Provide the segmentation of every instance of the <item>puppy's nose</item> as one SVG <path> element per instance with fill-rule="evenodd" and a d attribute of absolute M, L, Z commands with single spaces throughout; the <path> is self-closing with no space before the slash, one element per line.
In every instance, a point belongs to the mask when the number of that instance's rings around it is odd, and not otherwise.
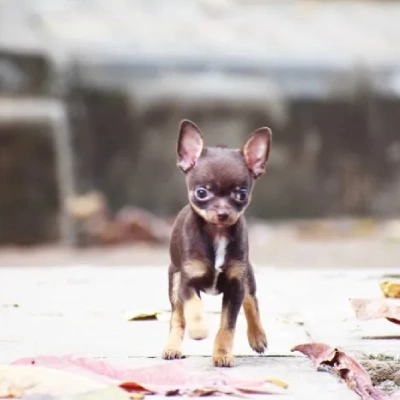
<path fill-rule="evenodd" d="M 224 210 L 218 210 L 217 212 L 217 216 L 219 221 L 222 222 L 226 221 L 228 219 L 229 215 L 228 211 Z"/>

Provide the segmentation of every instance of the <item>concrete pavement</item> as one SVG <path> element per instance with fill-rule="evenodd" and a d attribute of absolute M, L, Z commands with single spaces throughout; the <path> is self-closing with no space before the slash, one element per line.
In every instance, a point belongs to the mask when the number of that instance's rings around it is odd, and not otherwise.
<path fill-rule="evenodd" d="M 139 366 L 166 362 L 159 358 L 167 337 L 169 305 L 166 288 L 166 266 L 134 266 L 130 268 L 114 266 L 72 265 L 59 267 L 0 267 L 0 324 L 0 362 L 6 363 L 21 357 L 44 355 L 75 354 L 88 357 L 102 357 L 118 364 Z M 382 320 L 364 322 L 356 320 L 347 300 L 351 297 L 380 297 L 379 282 L 386 271 L 338 270 L 280 270 L 272 266 L 256 267 L 259 297 L 262 319 L 269 339 L 269 349 L 265 356 L 256 356 L 247 344 L 245 319 L 243 313 L 239 317 L 234 352 L 237 358 L 237 367 L 225 372 L 252 377 L 275 377 L 288 382 L 287 397 L 291 399 L 357 399 L 358 397 L 332 375 L 316 371 L 306 357 L 289 351 L 294 345 L 312 341 L 324 342 L 353 352 L 372 354 L 382 353 L 400 356 L 399 342 L 388 337 L 400 335 L 398 326 Z M 199 342 L 186 338 L 184 343 L 185 361 L 191 368 L 201 370 L 211 369 L 211 355 L 213 338 L 218 327 L 221 297 L 204 296 L 210 331 L 209 339 Z M 160 321 L 127 321 L 127 314 L 166 309 Z M 378 336 L 382 339 L 364 339 L 370 336 Z"/>

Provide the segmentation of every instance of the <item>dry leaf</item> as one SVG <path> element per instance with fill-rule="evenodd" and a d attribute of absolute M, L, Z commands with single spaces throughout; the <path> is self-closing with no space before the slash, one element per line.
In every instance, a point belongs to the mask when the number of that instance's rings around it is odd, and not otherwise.
<path fill-rule="evenodd" d="M 380 283 L 380 288 L 382 291 L 385 297 L 390 298 L 400 298 L 400 283 L 395 282 L 391 281 L 385 281 Z"/>
<path fill-rule="evenodd" d="M 350 303 L 355 312 L 358 319 L 365 320 L 383 318 L 387 319 L 391 322 L 398 324 L 400 324 L 400 300 L 396 299 L 389 299 L 384 298 L 380 299 L 350 299 Z"/>
<path fill-rule="evenodd" d="M 66 397 L 62 396 L 61 400 L 129 400 L 132 398 L 129 393 L 122 389 L 118 387 L 111 387 L 101 390 L 93 391 L 71 396 Z M 140 398 L 145 398 L 142 394 Z"/>
<path fill-rule="evenodd" d="M 63 371 L 42 367 L 35 367 L 23 365 L 10 365 L 8 366 L 0 366 L 0 398 L 12 398 L 26 396 L 32 394 L 44 393 L 50 395 L 73 395 L 85 392 L 104 389 L 108 386 L 99 379 L 95 380 L 73 374 L 67 371 Z"/>
<path fill-rule="evenodd" d="M 285 382 L 279 379 L 275 378 L 269 378 L 267 381 L 275 385 L 283 388 L 286 389 L 288 388 L 288 384 Z"/>
<path fill-rule="evenodd" d="M 323 343 L 309 343 L 299 345 L 293 348 L 291 351 L 298 351 L 307 356 L 312 361 L 313 365 L 317 368 L 323 365 L 327 365 L 332 367 L 333 371 L 347 383 L 348 387 L 358 394 L 362 400 L 395 400 L 372 385 L 371 379 L 368 373 L 354 358 L 342 351 Z"/>
<path fill-rule="evenodd" d="M 228 394 L 238 396 L 247 393 L 261 393 L 266 394 L 281 393 L 276 386 L 281 390 L 288 385 L 277 379 L 252 380 L 240 379 L 219 371 L 215 371 L 205 373 L 191 372 L 181 360 L 174 361 L 164 364 L 140 368 L 119 368 L 104 361 L 71 356 L 61 357 L 49 357 L 26 358 L 15 361 L 13 365 L 29 365 L 31 369 L 46 367 L 75 373 L 80 376 L 97 377 L 98 380 L 117 385 L 130 392 L 136 392 L 148 394 L 173 395 L 186 395 L 193 396 L 213 394 Z"/>
<path fill-rule="evenodd" d="M 151 320 L 157 320 L 157 316 L 163 312 L 156 310 L 144 310 L 142 311 L 129 311 L 125 313 L 125 316 L 126 320 L 130 321 Z"/>
<path fill-rule="evenodd" d="M 128 393 L 124 390 L 116 386 L 112 386 L 105 389 L 93 391 L 86 392 L 81 394 L 73 395 L 66 395 L 56 396 L 45 394 L 33 394 L 23 397 L 23 400 L 130 400 L 133 398 L 130 393 Z M 143 398 L 144 396 L 140 397 Z"/>

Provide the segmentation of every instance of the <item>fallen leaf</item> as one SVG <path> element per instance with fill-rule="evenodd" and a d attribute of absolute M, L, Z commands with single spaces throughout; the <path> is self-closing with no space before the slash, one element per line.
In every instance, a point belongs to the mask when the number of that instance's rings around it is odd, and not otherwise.
<path fill-rule="evenodd" d="M 395 282 L 391 281 L 385 281 L 380 283 L 380 288 L 382 291 L 385 297 L 390 298 L 400 298 L 400 283 Z"/>
<path fill-rule="evenodd" d="M 350 303 L 352 307 L 355 311 L 357 318 L 364 320 L 377 319 L 381 318 L 385 318 L 391 322 L 398 324 L 400 324 L 400 299 L 389 299 L 385 298 L 379 299 L 350 299 Z"/>
<path fill-rule="evenodd" d="M 283 388 L 286 389 L 288 388 L 288 384 L 285 382 L 279 379 L 275 378 L 269 378 L 267 381 L 273 384 Z"/>
<path fill-rule="evenodd" d="M 151 320 L 157 320 L 158 315 L 162 313 L 161 311 L 157 310 L 145 310 L 141 311 L 129 311 L 125 313 L 125 316 L 126 320 L 130 321 Z"/>
<path fill-rule="evenodd" d="M 101 390 L 92 391 L 76 395 L 70 396 L 64 399 L 64 395 L 61 400 L 130 400 L 132 397 L 124 390 L 118 387 L 111 387 Z M 145 398 L 141 393 L 140 398 Z"/>
<path fill-rule="evenodd" d="M 291 350 L 300 352 L 308 357 L 316 368 L 325 365 L 332 367 L 333 371 L 347 383 L 348 387 L 358 394 L 362 400 L 394 400 L 394 399 L 382 391 L 374 387 L 368 373 L 353 357 L 338 349 L 323 343 L 309 343 L 296 346 Z"/>
<path fill-rule="evenodd" d="M 124 390 L 120 388 L 116 387 L 110 387 L 105 389 L 92 391 L 87 392 L 75 395 L 65 395 L 57 396 L 45 394 L 33 394 L 23 397 L 23 400 L 129 400 L 133 397 Z"/>
<path fill-rule="evenodd" d="M 2 307 L 7 308 L 19 308 L 19 304 L 13 303 L 15 304 L 6 304 L 2 305 Z"/>
<path fill-rule="evenodd" d="M 288 385 L 277 379 L 247 380 L 234 377 L 220 371 L 216 371 L 200 373 L 190 371 L 181 360 L 172 361 L 157 365 L 139 368 L 121 368 L 108 363 L 102 360 L 88 359 L 80 357 L 69 356 L 59 357 L 44 356 L 32 358 L 26 358 L 15 361 L 12 365 L 28 365 L 32 368 L 46 367 L 75 373 L 80 376 L 95 377 L 100 381 L 117 385 L 130 392 L 138 392 L 148 394 L 173 395 L 186 395 L 193 396 L 211 394 L 226 394 L 237 395 L 247 393 L 257 393 L 270 394 L 281 393 L 282 388 L 286 388 Z"/>
<path fill-rule="evenodd" d="M 6 366 L 0 366 L 0 398 L 10 398 L 21 397 L 33 394 L 39 394 L 44 393 L 48 395 L 68 395 L 77 394 L 90 391 L 105 389 L 108 384 L 98 379 L 90 379 L 86 377 L 78 376 L 67 371 L 62 371 L 49 368 L 41 367 L 32 368 L 31 366 L 21 365 L 8 365 Z"/>

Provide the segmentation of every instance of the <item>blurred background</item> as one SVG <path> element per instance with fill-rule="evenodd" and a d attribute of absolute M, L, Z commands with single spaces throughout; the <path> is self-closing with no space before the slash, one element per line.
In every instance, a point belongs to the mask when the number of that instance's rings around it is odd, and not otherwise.
<path fill-rule="evenodd" d="M 98 248 L 144 244 L 165 253 L 172 221 L 187 199 L 183 176 L 176 166 L 175 144 L 180 120 L 187 117 L 199 125 L 209 145 L 224 143 L 238 148 L 255 128 L 265 125 L 272 127 L 274 140 L 266 175 L 258 182 L 248 215 L 253 246 L 265 249 L 267 242 L 275 252 L 287 252 L 288 241 L 270 244 L 273 237 L 288 238 L 310 258 L 309 248 L 299 242 L 329 240 L 336 243 L 354 240 L 354 254 L 361 252 L 360 241 L 382 245 L 378 260 L 386 255 L 388 263 L 397 263 L 400 255 L 382 244 L 400 241 L 400 146 L 400 1 L 194 0 L 0 0 L 0 244 L 5 251 L 14 246 L 56 247 L 61 245 L 71 249 Z"/>

